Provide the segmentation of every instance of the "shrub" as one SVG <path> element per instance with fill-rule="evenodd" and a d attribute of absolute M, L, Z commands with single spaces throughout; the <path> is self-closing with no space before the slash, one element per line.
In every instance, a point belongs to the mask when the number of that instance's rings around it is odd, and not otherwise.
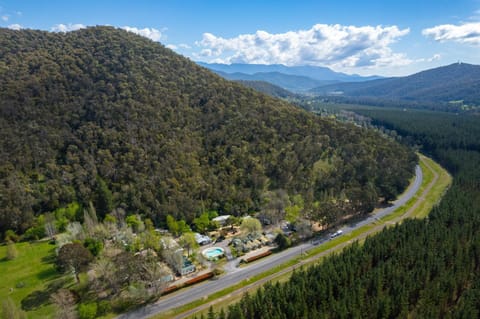
<path fill-rule="evenodd" d="M 98 255 L 103 248 L 103 244 L 102 241 L 91 238 L 87 238 L 83 243 L 83 246 L 89 250 L 92 254 L 94 256 L 98 256 Z"/>
<path fill-rule="evenodd" d="M 78 308 L 78 314 L 80 319 L 93 319 L 97 317 L 97 304 L 95 303 L 83 303 L 85 304 L 80 304 Z"/>
<path fill-rule="evenodd" d="M 99 302 L 98 301 L 97 310 L 97 316 L 102 316 L 110 312 L 111 312 L 112 308 L 109 301 L 104 300 Z"/>
<path fill-rule="evenodd" d="M 46 228 L 42 225 L 43 226 L 38 226 L 32 227 L 27 230 L 23 236 L 24 239 L 27 240 L 37 240 L 46 236 L 45 229 Z"/>
<path fill-rule="evenodd" d="M 19 235 L 16 234 L 15 231 L 11 230 L 7 230 L 5 233 L 5 241 L 8 242 L 8 241 L 17 242 L 19 239 Z"/>
<path fill-rule="evenodd" d="M 17 258 L 18 254 L 17 250 L 14 243 L 12 241 L 8 241 L 7 245 L 6 258 L 8 260 L 13 260 Z"/>
<path fill-rule="evenodd" d="M 275 241 L 275 242 L 278 246 L 278 250 L 283 250 L 289 247 L 290 247 L 291 243 L 289 239 L 284 235 L 281 233 L 280 233 L 276 236 Z"/>

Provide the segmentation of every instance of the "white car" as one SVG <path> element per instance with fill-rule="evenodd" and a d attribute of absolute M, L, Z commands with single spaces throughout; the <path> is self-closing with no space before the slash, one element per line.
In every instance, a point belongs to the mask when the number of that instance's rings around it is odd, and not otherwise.
<path fill-rule="evenodd" d="M 334 233 L 330 235 L 331 240 L 332 239 L 337 237 L 343 234 L 343 231 L 341 230 L 339 230 Z"/>

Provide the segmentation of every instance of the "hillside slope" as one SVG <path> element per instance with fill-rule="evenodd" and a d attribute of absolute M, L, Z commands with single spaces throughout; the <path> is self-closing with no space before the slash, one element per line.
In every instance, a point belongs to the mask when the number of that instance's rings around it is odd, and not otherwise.
<path fill-rule="evenodd" d="M 320 94 L 328 94 L 333 92 L 342 93 L 346 96 L 357 97 L 373 97 L 377 98 L 410 101 L 449 102 L 463 100 L 465 104 L 469 104 L 480 105 L 480 66 L 463 63 L 457 63 L 421 72 L 408 76 L 404 77 L 383 79 L 358 83 L 343 83 L 325 86 L 314 89 L 311 91 Z"/>
<path fill-rule="evenodd" d="M 282 98 L 286 98 L 293 97 L 296 95 L 295 94 L 278 86 L 277 86 L 265 81 L 255 81 L 241 80 L 237 80 L 237 82 L 247 87 L 254 89 L 259 92 L 266 94 L 273 97 Z"/>
<path fill-rule="evenodd" d="M 326 81 L 316 80 L 309 77 L 297 75 L 289 75 L 278 72 L 261 72 L 252 74 L 240 73 L 227 73 L 220 71 L 212 70 L 217 74 L 229 80 L 260 81 L 267 82 L 293 92 L 304 92 L 316 87 L 331 84 L 336 81 Z"/>
<path fill-rule="evenodd" d="M 100 218 L 113 209 L 119 208 L 129 214 L 139 213 L 150 217 L 157 224 L 164 223 L 166 213 L 189 220 L 202 211 L 210 208 L 229 213 L 242 214 L 260 209 L 272 190 L 284 189 L 290 194 L 301 194 L 312 218 L 334 221 L 343 214 L 364 213 L 381 198 L 390 199 L 404 188 L 413 172 L 416 157 L 405 148 L 370 131 L 325 120 L 236 83 L 227 81 L 156 43 L 128 32 L 108 27 L 95 27 L 67 33 L 52 33 L 29 30 L 14 31 L 0 28 L 0 232 L 9 229 L 24 231 L 33 224 L 32 217 L 76 201 L 83 205 L 93 203 Z"/>

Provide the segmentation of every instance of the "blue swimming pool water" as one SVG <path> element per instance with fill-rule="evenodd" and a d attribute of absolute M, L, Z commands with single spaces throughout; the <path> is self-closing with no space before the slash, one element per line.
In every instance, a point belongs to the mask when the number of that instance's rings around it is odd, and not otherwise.
<path fill-rule="evenodd" d="M 224 252 L 223 248 L 217 247 L 212 247 L 204 250 L 202 253 L 205 257 L 209 259 L 213 259 L 219 257 L 219 256 L 223 256 Z"/>

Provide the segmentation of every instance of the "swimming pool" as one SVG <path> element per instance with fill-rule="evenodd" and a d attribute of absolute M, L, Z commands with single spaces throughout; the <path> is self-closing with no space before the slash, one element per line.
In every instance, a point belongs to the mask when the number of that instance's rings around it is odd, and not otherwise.
<path fill-rule="evenodd" d="M 202 251 L 202 255 L 209 260 L 215 260 L 219 258 L 223 257 L 224 253 L 224 249 L 220 247 L 211 247 Z"/>

